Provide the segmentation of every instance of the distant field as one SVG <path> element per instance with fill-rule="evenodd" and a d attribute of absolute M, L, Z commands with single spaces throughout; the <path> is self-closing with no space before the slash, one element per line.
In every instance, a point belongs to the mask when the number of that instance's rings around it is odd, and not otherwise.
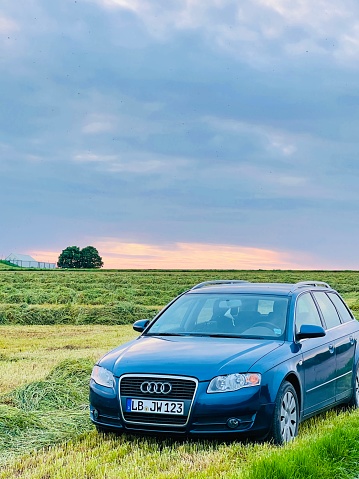
<path fill-rule="evenodd" d="M 343 271 L 338 272 L 326 271 L 147 271 L 116 271 L 112 270 L 86 271 L 65 271 L 59 270 L 33 271 L 10 268 L 0 270 L 0 324 L 128 324 L 138 319 L 150 318 L 174 297 L 199 282 L 212 279 L 240 279 L 264 282 L 295 282 L 308 279 L 326 281 L 341 292 L 355 314 L 359 312 L 359 272 Z"/>

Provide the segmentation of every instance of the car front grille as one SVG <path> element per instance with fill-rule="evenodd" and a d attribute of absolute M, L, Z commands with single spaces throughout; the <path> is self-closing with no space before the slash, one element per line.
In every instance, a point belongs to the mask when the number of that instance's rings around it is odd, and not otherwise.
<path fill-rule="evenodd" d="M 124 375 L 120 380 L 120 400 L 122 409 L 122 413 L 125 421 L 133 424 L 171 426 L 184 426 L 187 422 L 197 387 L 197 380 L 192 378 L 173 376 L 137 375 L 132 374 L 130 375 Z M 162 414 L 155 414 L 136 412 L 127 412 L 124 405 L 126 398 L 147 399 L 161 401 L 183 401 L 185 405 L 186 414 L 182 415 Z M 144 393 L 141 389 L 142 383 L 170 383 L 171 387 L 171 391 L 166 394 L 159 392 L 155 393 L 151 391 Z"/>
<path fill-rule="evenodd" d="M 142 397 L 146 399 L 168 400 L 169 399 L 183 400 L 188 399 L 192 400 L 196 387 L 196 383 L 194 380 L 182 379 L 152 377 L 145 377 L 125 377 L 121 380 L 120 391 L 120 396 L 135 397 Z M 141 385 L 145 382 L 152 382 L 157 383 L 161 381 L 169 382 L 172 387 L 171 393 L 166 394 L 148 393 L 144 394 L 141 390 Z"/>

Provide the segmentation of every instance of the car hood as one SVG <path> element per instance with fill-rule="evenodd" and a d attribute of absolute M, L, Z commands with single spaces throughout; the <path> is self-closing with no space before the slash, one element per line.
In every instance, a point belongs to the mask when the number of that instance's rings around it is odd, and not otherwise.
<path fill-rule="evenodd" d="M 277 341 L 254 339 L 228 338 L 198 337 L 149 337 L 143 336 L 107 354 L 100 362 L 101 366 L 113 371 L 114 375 L 118 377 L 126 373 L 169 374 L 194 376 L 201 380 L 208 380 L 219 374 L 227 374 L 235 372 L 247 372 L 258 360 L 283 344 Z"/>

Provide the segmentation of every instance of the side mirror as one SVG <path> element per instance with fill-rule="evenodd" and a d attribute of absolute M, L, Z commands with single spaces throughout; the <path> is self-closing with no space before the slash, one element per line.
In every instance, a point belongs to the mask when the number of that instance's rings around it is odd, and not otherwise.
<path fill-rule="evenodd" d="M 296 335 L 296 339 L 299 340 L 309 338 L 314 338 L 323 337 L 327 334 L 326 333 L 322 326 L 305 324 L 300 327 L 300 331 Z"/>
<path fill-rule="evenodd" d="M 148 319 L 137 320 L 133 325 L 133 329 L 138 332 L 142 333 L 149 323 L 151 321 Z"/>

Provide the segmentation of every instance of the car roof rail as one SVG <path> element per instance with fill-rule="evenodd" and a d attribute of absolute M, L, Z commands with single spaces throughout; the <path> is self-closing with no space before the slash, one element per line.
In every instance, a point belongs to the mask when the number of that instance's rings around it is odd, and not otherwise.
<path fill-rule="evenodd" d="M 210 280 L 212 281 L 208 281 L 202 282 L 192 287 L 191 290 L 199 289 L 205 287 L 210 286 L 227 285 L 238 284 L 249 283 L 249 281 L 241 280 Z"/>
<path fill-rule="evenodd" d="M 295 283 L 295 286 L 300 287 L 311 286 L 315 286 L 327 288 L 331 289 L 331 287 L 328 283 L 320 281 L 303 281 Z"/>

